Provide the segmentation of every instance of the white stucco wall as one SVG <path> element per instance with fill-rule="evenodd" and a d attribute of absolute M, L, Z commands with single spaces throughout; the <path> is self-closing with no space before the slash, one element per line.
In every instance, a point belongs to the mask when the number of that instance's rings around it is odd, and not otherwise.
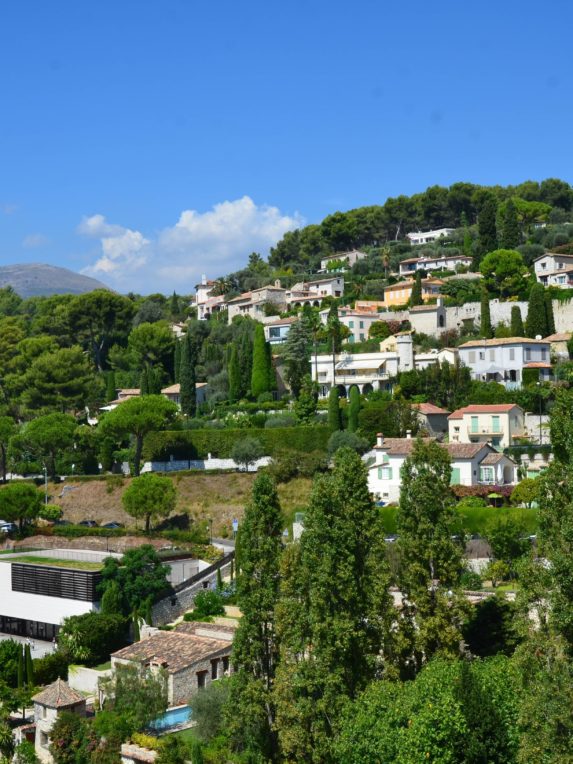
<path fill-rule="evenodd" d="M 6 562 L 0 562 L 0 615 L 57 625 L 60 625 L 64 618 L 74 615 L 79 615 L 97 609 L 94 603 L 48 596 L 12 591 L 11 580 L 11 565 Z"/>

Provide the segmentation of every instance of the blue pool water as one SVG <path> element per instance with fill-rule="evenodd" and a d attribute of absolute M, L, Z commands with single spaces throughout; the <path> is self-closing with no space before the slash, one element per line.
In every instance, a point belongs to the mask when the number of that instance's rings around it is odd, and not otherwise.
<path fill-rule="evenodd" d="M 163 715 L 151 723 L 150 727 L 155 730 L 165 730 L 180 725 L 188 723 L 191 718 L 192 712 L 190 706 L 181 706 L 167 710 Z"/>

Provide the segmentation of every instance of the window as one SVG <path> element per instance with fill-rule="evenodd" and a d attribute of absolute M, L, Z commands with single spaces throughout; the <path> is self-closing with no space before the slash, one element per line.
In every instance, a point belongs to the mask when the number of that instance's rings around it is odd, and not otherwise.
<path fill-rule="evenodd" d="M 525 348 L 525 361 L 530 361 L 531 359 L 531 348 Z"/>
<path fill-rule="evenodd" d="M 351 320 L 349 322 L 349 328 L 352 329 L 354 328 L 354 322 L 355 321 Z"/>
<path fill-rule="evenodd" d="M 201 671 L 197 672 L 197 685 L 198 689 L 200 689 L 205 688 L 207 679 L 208 671 Z"/>
<path fill-rule="evenodd" d="M 500 422 L 500 418 L 498 415 L 494 415 L 493 417 L 492 415 L 492 431 L 493 433 L 497 433 L 501 431 Z"/>
<path fill-rule="evenodd" d="M 480 351 L 479 354 L 479 359 L 481 360 L 485 360 L 485 351 Z"/>
<path fill-rule="evenodd" d="M 360 333 L 360 341 L 364 341 L 365 337 L 364 333 Z"/>
<path fill-rule="evenodd" d="M 478 426 L 478 416 L 471 416 L 471 430 L 469 430 L 473 433 L 477 433 L 479 431 Z"/>
<path fill-rule="evenodd" d="M 484 467 L 480 467 L 480 482 L 485 483 L 492 484 L 495 482 L 494 477 L 494 468 L 490 466 L 486 466 Z"/>
<path fill-rule="evenodd" d="M 359 323 L 359 328 L 362 329 L 364 328 L 364 322 L 361 320 Z"/>
<path fill-rule="evenodd" d="M 451 475 L 450 484 L 453 485 L 459 485 L 460 483 L 460 468 L 458 467 L 452 467 L 451 471 Z"/>
<path fill-rule="evenodd" d="M 378 478 L 382 480 L 388 480 L 392 479 L 392 468 L 388 466 L 378 467 Z"/>
<path fill-rule="evenodd" d="M 491 361 L 495 361 L 495 350 L 494 348 L 490 348 L 489 353 L 489 360 Z"/>
<path fill-rule="evenodd" d="M 229 670 L 229 657 L 224 657 L 222 658 L 222 662 L 223 674 L 227 674 Z"/>
<path fill-rule="evenodd" d="M 212 660 L 211 661 L 211 676 L 212 680 L 216 680 L 218 675 L 218 667 L 219 661 L 218 659 L 214 659 Z"/>
<path fill-rule="evenodd" d="M 547 352 L 546 348 L 542 348 L 541 353 L 541 355 L 542 361 L 546 361 L 547 357 Z"/>
<path fill-rule="evenodd" d="M 510 348 L 509 351 L 509 359 L 512 361 L 516 360 L 515 359 L 515 348 Z"/>
<path fill-rule="evenodd" d="M 470 351 L 469 354 L 469 363 L 471 364 L 475 364 L 476 360 L 476 355 L 475 351 Z"/>

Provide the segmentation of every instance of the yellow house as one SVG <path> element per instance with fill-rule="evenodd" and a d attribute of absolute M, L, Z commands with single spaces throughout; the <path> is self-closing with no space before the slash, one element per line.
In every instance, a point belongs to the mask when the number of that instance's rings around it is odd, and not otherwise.
<path fill-rule="evenodd" d="M 398 306 L 405 305 L 409 302 L 414 284 L 413 280 L 399 282 L 388 286 L 384 290 L 384 301 L 386 306 Z M 439 279 L 422 279 L 422 301 L 427 302 L 433 298 L 437 298 L 440 294 L 440 287 L 444 282 Z"/>

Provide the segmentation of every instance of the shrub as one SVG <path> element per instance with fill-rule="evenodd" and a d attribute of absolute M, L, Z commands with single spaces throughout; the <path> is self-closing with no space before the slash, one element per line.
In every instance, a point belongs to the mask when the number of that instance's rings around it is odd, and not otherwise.
<path fill-rule="evenodd" d="M 346 447 L 350 448 L 360 453 L 365 453 L 368 449 L 369 446 L 368 441 L 351 432 L 339 430 L 332 433 L 332 434 L 328 442 L 328 453 L 332 456 L 341 448 Z"/>
<path fill-rule="evenodd" d="M 264 427 L 267 429 L 272 428 L 281 428 L 292 427 L 296 426 L 297 420 L 294 414 L 286 413 L 274 415 L 267 417 Z"/>
<path fill-rule="evenodd" d="M 89 612 L 81 615 L 68 617 L 64 621 L 59 634 L 59 642 L 61 646 L 69 655 L 72 660 L 95 664 L 107 659 L 110 653 L 126 645 L 127 625 L 126 621 L 122 615 L 93 612 Z"/>
<path fill-rule="evenodd" d="M 66 679 L 70 662 L 70 657 L 60 649 L 55 652 L 38 659 L 33 660 L 34 677 L 36 685 L 45 685 L 51 683 L 59 678 Z"/>
<path fill-rule="evenodd" d="M 240 466 L 244 466 L 247 471 L 250 465 L 254 464 L 257 460 L 263 456 L 263 448 L 261 443 L 257 438 L 246 437 L 236 442 L 233 447 L 231 454 L 231 458 Z"/>
<path fill-rule="evenodd" d="M 295 451 L 284 451 L 274 459 L 269 467 L 269 471 L 278 483 L 285 483 L 292 479 L 299 477 L 312 477 L 318 472 L 326 471 L 328 467 L 327 457 L 323 452 L 315 451 L 308 454 L 301 454 Z"/>
<path fill-rule="evenodd" d="M 460 577 L 460 586 L 464 589 L 472 591 L 481 590 L 482 586 L 482 580 L 479 574 L 473 571 L 469 570 L 465 570 Z"/>
<path fill-rule="evenodd" d="M 220 593 L 212 590 L 206 590 L 198 593 L 194 598 L 194 609 L 192 615 L 195 616 L 204 617 L 220 615 L 224 615 L 224 600 Z"/>
<path fill-rule="evenodd" d="M 159 750 L 160 746 L 160 742 L 157 738 L 147 734 L 139 732 L 134 732 L 131 736 L 131 740 L 135 745 L 151 750 Z"/>

